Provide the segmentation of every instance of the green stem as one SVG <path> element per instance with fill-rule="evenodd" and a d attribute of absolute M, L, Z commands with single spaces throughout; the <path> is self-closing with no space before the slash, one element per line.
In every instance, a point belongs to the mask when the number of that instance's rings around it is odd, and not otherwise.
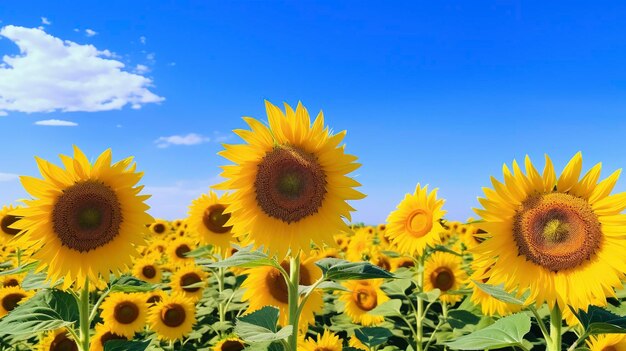
<path fill-rule="evenodd" d="M 424 306 L 424 302 L 420 294 L 418 294 L 417 299 L 416 323 L 416 328 L 417 334 L 416 341 L 417 351 L 423 351 L 423 330 Z M 423 292 L 424 280 L 424 255 L 422 254 L 418 261 L 418 265 L 417 269 L 418 273 L 417 282 L 418 286 L 418 290 L 421 294 Z"/>
<path fill-rule="evenodd" d="M 17 250 L 16 255 L 17 253 L 17 267 L 21 267 L 21 263 L 22 259 L 21 261 L 22 252 L 21 248 L 18 247 Z"/>
<path fill-rule="evenodd" d="M 226 303 L 222 294 L 224 290 L 225 282 L 224 284 L 225 274 L 225 267 L 218 267 L 218 274 L 217 278 L 218 282 L 218 288 L 220 300 L 219 305 L 219 318 L 222 325 L 226 322 L 225 313 L 226 309 L 225 308 Z M 220 338 L 224 337 L 223 336 L 223 331 L 220 331 Z"/>
<path fill-rule="evenodd" d="M 561 331 L 562 325 L 562 313 L 557 303 L 551 311 L 550 318 L 550 336 L 552 340 L 551 344 L 548 348 L 548 350 L 553 351 L 561 351 L 562 337 Z"/>
<path fill-rule="evenodd" d="M 528 307 L 529 309 L 533 314 L 539 326 L 547 345 L 553 344 L 552 343 L 552 339 L 549 333 L 545 324 L 539 315 L 537 309 L 533 306 L 532 305 Z"/>
<path fill-rule="evenodd" d="M 82 351 L 89 351 L 90 343 L 90 337 L 89 333 L 90 329 L 90 324 L 89 317 L 90 313 L 89 304 L 89 282 L 88 278 L 86 278 L 82 289 L 80 294 L 79 313 L 80 339 L 80 343 Z"/>
<path fill-rule="evenodd" d="M 299 292 L 298 290 L 299 286 L 300 260 L 300 254 L 298 251 L 294 256 L 290 257 L 290 272 L 288 286 L 289 319 L 289 323 L 292 327 L 292 333 L 287 340 L 291 351 L 297 351 L 297 343 L 299 315 L 298 316 Z"/>

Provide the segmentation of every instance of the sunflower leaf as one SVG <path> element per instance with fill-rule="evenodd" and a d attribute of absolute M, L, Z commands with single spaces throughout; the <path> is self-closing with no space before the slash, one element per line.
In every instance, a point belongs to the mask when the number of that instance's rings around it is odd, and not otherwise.
<path fill-rule="evenodd" d="M 372 279 L 381 278 L 394 278 L 394 275 L 389 272 L 374 265 L 368 262 L 350 262 L 343 260 L 331 259 L 326 259 L 316 262 L 316 265 L 321 268 L 324 273 L 325 279 L 337 281 L 346 280 Z"/>
<path fill-rule="evenodd" d="M 0 276 L 16 274 L 18 274 L 31 271 L 36 268 L 39 263 L 38 261 L 34 261 L 25 265 L 8 270 L 7 270 L 0 272 Z"/>
<path fill-rule="evenodd" d="M 150 345 L 150 340 L 140 341 L 111 340 L 104 343 L 104 351 L 144 351 Z"/>
<path fill-rule="evenodd" d="M 479 289 L 496 299 L 508 303 L 518 305 L 524 305 L 525 296 L 527 296 L 527 293 L 523 294 L 522 297 L 524 299 L 517 298 L 515 295 L 504 290 L 503 284 L 496 286 L 479 282 L 473 280 L 473 281 Z"/>
<path fill-rule="evenodd" d="M 134 277 L 130 276 L 123 276 L 118 279 L 112 282 L 110 288 L 109 288 L 111 292 L 124 292 L 128 293 L 135 292 L 147 292 L 155 290 L 155 285 L 143 281 Z"/>
<path fill-rule="evenodd" d="M 377 306 L 373 309 L 366 313 L 373 315 L 392 316 L 397 316 L 401 314 L 400 309 L 402 305 L 402 301 L 398 299 L 391 299 Z"/>
<path fill-rule="evenodd" d="M 200 257 L 205 257 L 211 255 L 213 252 L 213 245 L 208 245 L 202 246 L 200 247 L 185 253 L 184 256 L 187 257 L 197 258 Z"/>
<path fill-rule="evenodd" d="M 524 342 L 523 336 L 530 331 L 531 325 L 531 321 L 530 316 L 524 313 L 518 313 L 500 319 L 490 326 L 461 337 L 445 344 L 452 349 L 469 350 L 480 350 L 502 348 L 512 346 L 522 346 Z"/>
<path fill-rule="evenodd" d="M 0 320 L 0 334 L 5 335 L 12 335 L 35 334 L 46 331 L 68 326 L 76 322 L 77 308 L 75 299 L 68 299 L 66 295 L 70 294 L 51 289 L 41 291 L 27 301 L 18 306 L 7 315 Z"/>
<path fill-rule="evenodd" d="M 238 319 L 235 328 L 235 333 L 241 337 L 245 341 L 249 343 L 262 342 L 270 342 L 285 339 L 292 333 L 292 326 L 287 326 L 277 331 L 277 327 L 279 312 L 278 308 L 267 306 Z"/>
<path fill-rule="evenodd" d="M 355 329 L 355 336 L 363 343 L 367 346 L 371 348 L 382 344 L 386 342 L 393 335 L 389 329 L 380 327 L 364 327 L 366 328 Z"/>
<path fill-rule="evenodd" d="M 447 321 L 452 328 L 456 329 L 460 329 L 464 327 L 469 324 L 474 325 L 480 321 L 480 317 L 468 311 L 464 310 L 459 310 L 455 310 L 449 311 Z"/>
<path fill-rule="evenodd" d="M 208 265 L 209 267 L 216 268 L 225 267 L 223 268 L 231 267 L 235 267 L 250 268 L 264 266 L 272 266 L 277 268 L 280 267 L 276 260 L 272 259 L 266 254 L 260 251 L 245 251 L 241 250 L 243 251 L 238 251 L 230 257 L 227 258 L 221 261 L 215 262 Z"/>
<path fill-rule="evenodd" d="M 588 306 L 587 312 L 581 309 L 577 312 L 572 309 L 572 310 L 585 329 L 585 333 L 588 335 L 615 333 L 626 333 L 626 317 L 622 317 L 597 306 Z"/>

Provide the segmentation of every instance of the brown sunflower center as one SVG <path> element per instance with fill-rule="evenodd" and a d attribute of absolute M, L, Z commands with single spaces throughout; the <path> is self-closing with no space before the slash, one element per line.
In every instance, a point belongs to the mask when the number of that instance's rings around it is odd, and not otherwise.
<path fill-rule="evenodd" d="M 610 346 L 605 347 L 601 350 L 604 351 L 618 351 L 618 349 L 614 346 L 612 345 Z"/>
<path fill-rule="evenodd" d="M 454 284 L 455 280 L 454 274 L 449 268 L 445 267 L 438 267 L 432 272 L 430 276 L 431 282 L 434 287 L 439 289 L 444 292 L 452 288 Z"/>
<path fill-rule="evenodd" d="M 193 293 L 199 291 L 201 287 L 186 287 L 192 285 L 193 285 L 202 281 L 201 277 L 196 273 L 194 272 L 190 272 L 188 273 L 183 275 L 180 279 L 180 284 L 183 290 L 187 292 Z"/>
<path fill-rule="evenodd" d="M 146 300 L 146 303 L 150 305 L 155 304 L 161 301 L 162 299 L 162 297 L 160 295 L 156 294 L 151 296 Z"/>
<path fill-rule="evenodd" d="M 225 224 L 230 218 L 230 213 L 223 213 L 226 208 L 223 204 L 214 204 L 207 208 L 204 212 L 202 219 L 205 226 L 211 232 L 220 234 L 227 233 L 231 230 L 232 226 L 225 226 Z"/>
<path fill-rule="evenodd" d="M 391 264 L 388 258 L 387 258 L 383 256 L 379 256 L 376 260 L 375 262 L 376 266 L 388 271 L 391 269 Z"/>
<path fill-rule="evenodd" d="M 11 278 L 3 282 L 3 287 L 12 287 L 19 286 L 19 282 L 18 280 L 14 278 Z"/>
<path fill-rule="evenodd" d="M 288 146 L 280 146 L 267 153 L 259 164 L 255 181 L 256 199 L 259 206 L 267 215 L 287 223 L 296 222 L 317 212 L 321 206 L 326 193 L 326 175 L 315 156 L 300 149 Z"/>
<path fill-rule="evenodd" d="M 142 273 L 146 278 L 151 279 L 155 277 L 157 272 L 155 267 L 152 265 L 147 265 L 142 268 Z"/>
<path fill-rule="evenodd" d="M 64 333 L 60 333 L 62 334 L 57 335 L 50 345 L 49 351 L 78 351 L 78 346 L 75 341 L 67 337 Z"/>
<path fill-rule="evenodd" d="M 352 296 L 354 302 L 360 309 L 365 311 L 369 311 L 373 309 L 377 306 L 378 301 L 377 300 L 377 296 L 376 291 L 369 286 L 365 285 L 360 285 L 353 291 Z"/>
<path fill-rule="evenodd" d="M 181 325 L 185 322 L 186 317 L 186 313 L 184 308 L 181 304 L 173 303 L 164 307 L 161 312 L 160 316 L 161 320 L 166 326 L 170 327 L 175 328 Z"/>
<path fill-rule="evenodd" d="M 417 209 L 412 212 L 407 218 L 405 225 L 406 230 L 413 236 L 418 238 L 423 236 L 429 233 L 433 226 L 432 219 L 432 214 L 422 209 Z"/>
<path fill-rule="evenodd" d="M 240 351 L 244 349 L 245 345 L 241 342 L 237 340 L 226 340 L 221 346 L 221 351 Z"/>
<path fill-rule="evenodd" d="M 413 267 L 415 266 L 415 262 L 411 259 L 402 259 L 398 265 L 398 267 L 409 268 Z"/>
<path fill-rule="evenodd" d="M 281 303 L 288 304 L 288 289 L 286 281 L 278 269 L 272 268 L 266 276 L 265 282 L 269 290 L 270 295 Z M 311 276 L 307 268 L 301 264 L 300 269 L 299 285 L 311 285 L 312 283 Z M 290 263 L 286 261 L 282 261 L 281 266 L 286 272 L 290 272 Z"/>
<path fill-rule="evenodd" d="M 10 228 L 10 226 L 21 218 L 16 216 L 10 215 L 6 214 L 8 215 L 3 216 L 1 220 L 0 221 L 0 229 L 5 233 L 10 235 L 14 235 L 19 234 L 20 230 L 12 228 Z"/>
<path fill-rule="evenodd" d="M 317 347 L 313 350 L 316 351 L 334 351 L 334 349 L 327 347 L 323 346 L 321 347 Z"/>
<path fill-rule="evenodd" d="M 134 322 L 138 318 L 139 314 L 139 307 L 134 303 L 130 301 L 124 301 L 117 304 L 114 309 L 114 317 L 116 321 L 122 324 L 130 324 Z"/>
<path fill-rule="evenodd" d="M 191 249 L 187 244 L 181 244 L 176 248 L 175 253 L 178 258 L 186 259 L 187 257 L 184 255 L 192 250 Z"/>
<path fill-rule="evenodd" d="M 103 348 L 104 348 L 106 342 L 112 340 L 129 340 L 124 336 L 122 336 L 109 331 L 109 332 L 104 333 L 100 338 L 100 343 Z"/>
<path fill-rule="evenodd" d="M 531 196 L 522 203 L 513 218 L 513 234 L 520 254 L 530 261 L 552 271 L 559 271 L 579 266 L 591 258 L 600 247 L 603 236 L 599 220 L 586 200 L 563 193 L 551 193 L 547 194 Z"/>
<path fill-rule="evenodd" d="M 158 234 L 162 234 L 165 232 L 166 228 L 164 224 L 162 223 L 158 223 L 154 225 L 153 228 L 154 233 Z"/>
<path fill-rule="evenodd" d="M 26 295 L 21 293 L 10 293 L 12 294 L 7 294 L 2 300 L 2 306 L 5 311 L 9 311 L 9 312 L 16 308 L 18 304 L 22 299 L 26 297 Z"/>
<path fill-rule="evenodd" d="M 89 251 L 101 247 L 115 238 L 119 233 L 122 220 L 122 209 L 115 192 L 109 187 L 102 183 L 90 180 L 74 184 L 65 190 L 55 203 L 52 213 L 53 230 L 63 245 L 81 252 Z"/>

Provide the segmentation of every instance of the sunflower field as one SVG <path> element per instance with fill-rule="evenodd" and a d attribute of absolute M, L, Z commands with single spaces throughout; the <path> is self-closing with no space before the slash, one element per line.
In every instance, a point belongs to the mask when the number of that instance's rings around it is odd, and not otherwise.
<path fill-rule="evenodd" d="M 626 350 L 626 292 L 624 285 L 626 261 L 626 193 L 611 193 L 621 172 L 600 178 L 601 163 L 584 172 L 581 153 L 575 154 L 559 174 L 547 155 L 541 172 L 527 156 L 522 166 L 515 161 L 503 167 L 502 181 L 492 177 L 472 220 L 446 218 L 445 200 L 437 197 L 437 190 L 416 182 L 383 223 L 351 223 L 352 203 L 364 197 L 351 173 L 360 167 L 356 156 L 345 153 L 344 132 L 332 133 L 321 112 L 313 121 L 303 105 L 278 107 L 266 101 L 267 121 L 244 116 L 249 129 L 233 130 L 242 142 L 223 145 L 223 183 L 214 184 L 189 205 L 188 217 L 170 221 L 150 217 L 142 184 L 142 175 L 131 157 L 114 162 L 111 149 L 92 159 L 75 146 L 72 156 L 60 155 L 60 164 L 35 158 L 41 175 L 19 178 L 30 197 L 17 206 L 4 206 L 0 212 L 0 350 L 79 351 L 205 350 L 224 351 L 253 350 L 291 351 L 496 350 Z"/>

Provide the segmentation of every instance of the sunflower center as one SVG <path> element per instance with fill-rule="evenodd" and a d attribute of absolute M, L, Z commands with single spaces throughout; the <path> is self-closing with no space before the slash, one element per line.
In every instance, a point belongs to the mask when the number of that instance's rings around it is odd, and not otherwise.
<path fill-rule="evenodd" d="M 221 346 L 221 351 L 240 351 L 244 349 L 245 345 L 239 341 L 235 340 L 226 340 Z"/>
<path fill-rule="evenodd" d="M 413 267 L 415 266 L 415 262 L 411 259 L 402 259 L 398 265 L 398 267 L 409 268 Z"/>
<path fill-rule="evenodd" d="M 555 272 L 579 266 L 591 258 L 600 247 L 603 237 L 599 220 L 586 200 L 563 193 L 551 193 L 547 194 L 531 196 L 522 203 L 513 218 L 513 234 L 520 254 L 525 256 L 529 261 Z"/>
<path fill-rule="evenodd" d="M 139 314 L 139 310 L 138 306 L 134 303 L 129 301 L 124 301 L 117 304 L 114 309 L 114 317 L 116 321 L 122 324 L 130 324 L 134 322 L 138 318 Z"/>
<path fill-rule="evenodd" d="M 22 299 L 26 297 L 27 296 L 21 293 L 12 293 L 7 295 L 2 299 L 2 306 L 4 310 L 9 312 L 16 308 L 18 304 Z"/>
<path fill-rule="evenodd" d="M 453 287 L 455 280 L 454 274 L 449 268 L 445 267 L 439 267 L 432 272 L 430 277 L 432 285 L 436 288 L 440 289 L 442 291 L 447 291 Z"/>
<path fill-rule="evenodd" d="M 190 248 L 187 244 L 181 244 L 183 245 L 178 246 L 175 251 L 176 256 L 180 258 L 184 259 L 188 258 L 184 255 L 192 250 Z"/>
<path fill-rule="evenodd" d="M 170 327 L 175 328 L 183 324 L 186 318 L 186 313 L 184 307 L 178 304 L 174 303 L 166 306 L 161 312 L 160 316 L 161 320 L 166 326 Z"/>
<path fill-rule="evenodd" d="M 12 287 L 19 286 L 19 282 L 18 280 L 14 278 L 10 278 L 3 283 L 3 287 Z"/>
<path fill-rule="evenodd" d="M 367 311 L 374 309 L 377 305 L 377 295 L 375 291 L 368 286 L 359 286 L 354 290 L 352 294 L 353 300 L 358 307 L 362 310 Z"/>
<path fill-rule="evenodd" d="M 231 230 L 232 226 L 225 226 L 225 224 L 230 218 L 230 213 L 223 213 L 226 208 L 224 205 L 218 204 L 214 204 L 207 208 L 204 212 L 204 214 L 202 219 L 204 226 L 212 232 L 220 234 L 227 233 Z"/>
<path fill-rule="evenodd" d="M 196 292 L 200 290 L 200 287 L 186 287 L 197 283 L 198 283 L 202 281 L 201 277 L 196 273 L 192 272 L 191 272 L 182 276 L 180 280 L 180 283 L 184 291 L 192 293 Z"/>
<path fill-rule="evenodd" d="M 278 146 L 266 154 L 259 164 L 255 181 L 256 200 L 260 208 L 269 216 L 287 223 L 297 222 L 306 217 L 318 212 L 326 193 L 326 175 L 315 156 L 300 149 L 289 146 Z"/>
<path fill-rule="evenodd" d="M 57 335 L 50 345 L 49 351 L 78 351 L 78 347 L 75 341 L 69 338 L 62 332 L 61 334 Z"/>
<path fill-rule="evenodd" d="M 281 303 L 288 304 L 288 288 L 284 278 L 278 269 L 272 268 L 266 276 L 266 284 L 269 290 L 270 295 Z M 311 276 L 307 268 L 301 264 L 300 269 L 299 285 L 311 285 L 312 283 Z M 290 272 L 290 263 L 286 261 L 282 261 L 281 266 L 286 272 Z"/>
<path fill-rule="evenodd" d="M 407 219 L 405 225 L 406 229 L 409 233 L 415 237 L 422 237 L 430 232 L 432 228 L 432 215 L 428 212 L 422 209 L 417 209 L 410 214 Z"/>
<path fill-rule="evenodd" d="M 115 192 L 109 187 L 102 183 L 90 180 L 74 184 L 65 190 L 55 203 L 52 213 L 53 230 L 63 245 L 81 252 L 89 251 L 103 246 L 115 238 L 119 233 L 122 222 L 122 209 Z"/>
<path fill-rule="evenodd" d="M 110 331 L 105 333 L 100 337 L 100 345 L 104 347 L 106 342 L 112 340 L 128 340 L 125 336 L 121 336 Z"/>
<path fill-rule="evenodd" d="M 20 217 L 9 215 L 5 215 L 0 221 L 0 229 L 5 233 L 11 235 L 15 235 L 17 234 L 21 231 L 17 229 L 10 228 L 11 225 L 20 219 L 22 218 Z"/>
<path fill-rule="evenodd" d="M 161 234 L 165 232 L 166 228 L 164 224 L 162 223 L 158 223 L 154 225 L 153 228 L 154 233 L 159 234 Z"/>
<path fill-rule="evenodd" d="M 160 295 L 156 294 L 151 296 L 146 300 L 146 303 L 150 305 L 155 304 L 161 301 L 162 299 L 162 297 Z"/>
<path fill-rule="evenodd" d="M 381 256 L 379 256 L 376 260 L 376 266 L 388 271 L 391 269 L 391 265 L 389 259 L 385 257 Z"/>
<path fill-rule="evenodd" d="M 155 277 L 157 272 L 155 267 L 151 265 L 147 265 L 142 268 L 142 273 L 146 278 L 151 279 Z"/>
<path fill-rule="evenodd" d="M 603 351 L 617 351 L 619 350 L 615 347 L 611 345 L 611 346 L 604 347 L 602 350 Z"/>

